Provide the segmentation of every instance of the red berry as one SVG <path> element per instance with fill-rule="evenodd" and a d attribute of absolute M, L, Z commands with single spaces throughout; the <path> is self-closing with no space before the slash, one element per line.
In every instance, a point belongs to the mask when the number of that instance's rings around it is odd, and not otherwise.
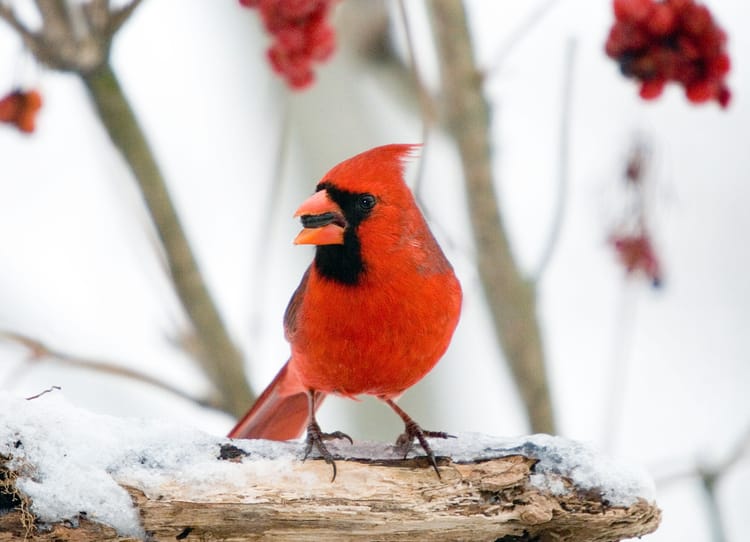
<path fill-rule="evenodd" d="M 614 0 L 613 5 L 615 15 L 618 20 L 624 20 L 628 19 L 638 21 L 643 21 L 647 19 L 653 7 L 652 0 Z"/>
<path fill-rule="evenodd" d="M 690 101 L 697 104 L 706 102 L 713 98 L 717 93 L 718 90 L 715 84 L 709 80 L 699 80 L 687 86 L 685 91 L 688 99 Z"/>
<path fill-rule="evenodd" d="M 729 56 L 725 53 L 721 53 L 720 55 L 713 59 L 709 67 L 709 72 L 712 76 L 716 78 L 720 78 L 727 74 L 730 70 L 731 64 Z"/>
<path fill-rule="evenodd" d="M 25 133 L 32 133 L 35 128 L 35 112 L 28 110 L 23 110 L 19 115 L 16 121 L 16 125 L 19 129 L 21 131 Z"/>
<path fill-rule="evenodd" d="M 661 266 L 658 258 L 647 232 L 643 232 L 632 234 L 613 235 L 609 241 L 614 248 L 619 258 L 627 273 L 630 274 L 640 271 L 656 285 L 661 284 Z"/>
<path fill-rule="evenodd" d="M 717 96 L 717 100 L 720 106 L 723 108 L 727 108 L 731 99 L 731 91 L 725 86 L 720 86 Z"/>
<path fill-rule="evenodd" d="M 286 80 L 287 84 L 294 89 L 300 89 L 309 86 L 314 80 L 312 66 L 314 62 L 326 60 L 335 50 L 335 35 L 326 18 L 335 0 L 240 0 L 243 5 L 250 5 L 258 8 L 266 30 L 276 38 L 267 53 L 272 69 Z"/>
<path fill-rule="evenodd" d="M 694 4 L 686 8 L 682 18 L 682 24 L 686 31 L 696 36 L 703 34 L 711 26 L 712 20 L 711 14 L 705 6 Z"/>
<path fill-rule="evenodd" d="M 298 27 L 288 27 L 280 30 L 275 34 L 276 38 L 276 45 L 282 49 L 289 51 L 299 52 L 305 50 L 307 38 L 305 31 Z"/>
<path fill-rule="evenodd" d="M 278 6 L 279 15 L 288 20 L 309 18 L 316 10 L 323 9 L 328 2 L 316 0 L 283 0 L 277 4 Z"/>
<path fill-rule="evenodd" d="M 309 56 L 314 60 L 323 61 L 328 59 L 333 53 L 335 49 L 335 34 L 332 28 L 327 25 L 319 25 L 315 31 L 308 52 Z"/>
<path fill-rule="evenodd" d="M 36 90 L 33 89 L 25 93 L 24 97 L 25 103 L 25 108 L 34 112 L 37 112 L 42 106 L 42 98 L 40 93 Z"/>
<path fill-rule="evenodd" d="M 42 105 L 42 99 L 40 93 L 33 89 L 29 91 L 15 90 L 0 100 L 0 122 L 4 122 L 9 124 L 13 124 L 20 130 L 27 133 L 33 132 L 35 127 L 35 120 L 38 112 Z"/>
<path fill-rule="evenodd" d="M 662 79 L 653 79 L 642 82 L 639 92 L 639 94 L 643 99 L 648 100 L 656 99 L 658 97 L 662 94 L 666 81 Z"/>
<path fill-rule="evenodd" d="M 23 99 L 20 91 L 14 91 L 0 99 L 0 122 L 14 123 L 21 109 L 22 109 Z"/>
<path fill-rule="evenodd" d="M 646 24 L 648 29 L 652 35 L 661 37 L 670 34 L 675 30 L 677 21 L 673 8 L 665 4 L 656 4 L 654 7 L 653 12 Z"/>
<path fill-rule="evenodd" d="M 692 4 L 695 0 L 665 0 L 665 3 L 671 7 L 677 12 L 680 12 L 686 8 L 687 6 Z"/>

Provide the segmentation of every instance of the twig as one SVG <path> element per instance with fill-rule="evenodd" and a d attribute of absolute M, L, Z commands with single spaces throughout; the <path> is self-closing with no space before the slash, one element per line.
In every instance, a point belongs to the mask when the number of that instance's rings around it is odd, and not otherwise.
<path fill-rule="evenodd" d="M 719 482 L 735 464 L 745 457 L 750 449 L 750 425 L 723 460 L 712 466 L 698 465 L 697 471 L 707 503 L 707 512 L 714 542 L 724 542 L 728 539 L 724 525 L 722 510 L 719 504 L 716 489 Z"/>
<path fill-rule="evenodd" d="M 24 25 L 23 25 L 17 17 L 12 9 L 4 4 L 0 4 L 0 19 L 5 20 L 12 28 L 18 32 L 25 41 L 32 39 L 35 35 Z"/>
<path fill-rule="evenodd" d="M 537 269 L 533 275 L 534 282 L 538 282 L 547 268 L 559 241 L 560 234 L 562 229 L 567 202 L 568 187 L 569 183 L 570 127 L 572 91 L 577 43 L 575 38 L 568 38 L 565 54 L 563 88 L 561 104 L 561 114 L 559 127 L 558 192 L 549 235 L 541 256 Z"/>
<path fill-rule="evenodd" d="M 29 361 L 40 361 L 46 358 L 56 359 L 59 364 L 74 368 L 79 368 L 126 378 L 153 386 L 174 395 L 202 406 L 218 409 L 222 409 L 223 405 L 218 404 L 217 401 L 197 398 L 169 384 L 149 375 L 113 363 L 84 358 L 72 355 L 50 347 L 41 341 L 19 333 L 7 331 L 0 331 L 0 337 L 24 346 L 30 352 Z"/>
<path fill-rule="evenodd" d="M 90 28 L 94 29 L 95 32 L 100 33 L 105 33 L 109 31 L 109 28 L 111 19 L 108 0 L 90 0 L 89 2 L 81 6 L 86 20 Z"/>
<path fill-rule="evenodd" d="M 719 505 L 716 493 L 716 485 L 718 481 L 718 474 L 714 472 L 699 470 L 698 472 L 706 503 L 706 512 L 712 535 L 713 542 L 726 542 L 727 539 L 720 505 Z"/>
<path fill-rule="evenodd" d="M 482 80 L 476 66 L 465 11 L 462 3 L 454 0 L 432 0 L 428 5 L 441 65 L 442 88 L 449 130 L 456 141 L 461 158 L 472 227 L 477 253 L 477 266 L 492 317 L 496 335 L 502 347 L 521 396 L 532 430 L 536 432 L 555 432 L 555 425 L 545 366 L 540 327 L 536 312 L 536 293 L 533 284 L 525 280 L 513 256 L 508 237 L 502 222 L 492 172 L 489 122 L 490 108 L 482 92 Z"/>
<path fill-rule="evenodd" d="M 534 27 L 542 21 L 544 17 L 557 2 L 559 0 L 547 0 L 544 2 L 540 2 L 536 7 L 508 36 L 500 48 L 491 67 L 485 71 L 486 76 L 491 76 L 499 72 L 506 59 L 517 45 L 527 36 Z"/>
<path fill-rule="evenodd" d="M 121 26 L 125 23 L 141 3 L 141 0 L 132 0 L 130 3 L 115 11 L 111 14 L 110 19 L 109 30 L 113 33 L 117 32 Z"/>
<path fill-rule="evenodd" d="M 424 173 L 425 155 L 428 144 L 430 131 L 434 125 L 436 118 L 435 104 L 423 82 L 416 59 L 416 49 L 413 35 L 406 7 L 405 0 L 398 0 L 399 14 L 404 31 L 410 75 L 415 88 L 420 109 L 422 124 L 422 131 L 421 136 L 422 150 L 413 186 L 413 191 L 417 199 L 421 201 L 420 197 Z M 424 214 L 429 218 L 426 206 L 422 205 Z"/>
<path fill-rule="evenodd" d="M 48 393 L 50 393 L 54 391 L 58 391 L 62 389 L 60 386 L 54 385 L 32 396 L 26 398 L 26 400 L 33 400 L 38 398 Z"/>
<path fill-rule="evenodd" d="M 717 469 L 721 472 L 725 472 L 730 469 L 744 457 L 750 455 L 750 426 L 749 424 L 730 453 L 726 456 L 725 460 L 717 465 Z"/>

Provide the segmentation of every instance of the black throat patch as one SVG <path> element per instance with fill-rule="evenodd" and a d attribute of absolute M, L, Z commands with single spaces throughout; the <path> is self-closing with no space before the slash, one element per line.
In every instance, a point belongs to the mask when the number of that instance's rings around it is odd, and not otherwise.
<path fill-rule="evenodd" d="M 367 269 L 361 253 L 361 245 L 358 233 L 358 227 L 370 214 L 377 201 L 372 195 L 365 193 L 354 193 L 336 188 L 331 181 L 324 181 L 318 185 L 317 190 L 326 190 L 329 196 L 340 208 L 347 222 L 347 227 L 344 233 L 344 243 L 340 245 L 322 245 L 317 247 L 314 262 L 316 270 L 325 278 L 347 285 L 357 285 Z"/>

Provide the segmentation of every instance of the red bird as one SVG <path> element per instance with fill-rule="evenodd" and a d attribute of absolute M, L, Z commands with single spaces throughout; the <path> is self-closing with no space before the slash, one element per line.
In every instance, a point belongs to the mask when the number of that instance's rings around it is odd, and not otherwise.
<path fill-rule="evenodd" d="M 285 440 L 299 437 L 307 429 L 305 458 L 315 447 L 336 473 L 336 466 L 323 440 L 350 437 L 340 432 L 322 433 L 314 415 L 328 393 L 353 398 L 359 395 L 373 395 L 388 404 L 405 422 L 405 430 L 396 443 L 405 456 L 416 437 L 439 476 L 436 462 L 426 437 L 447 438 L 447 433 L 422 430 L 394 401 L 427 374 L 446 351 L 459 318 L 462 297 L 461 288 L 451 266 L 432 235 L 403 178 L 403 163 L 416 146 L 394 144 L 371 149 L 333 167 L 316 186 L 316 193 L 299 207 L 294 216 L 301 217 L 303 228 L 294 243 L 317 245 L 315 256 L 290 301 L 284 317 L 285 335 L 291 346 L 291 357 L 228 437 Z"/>

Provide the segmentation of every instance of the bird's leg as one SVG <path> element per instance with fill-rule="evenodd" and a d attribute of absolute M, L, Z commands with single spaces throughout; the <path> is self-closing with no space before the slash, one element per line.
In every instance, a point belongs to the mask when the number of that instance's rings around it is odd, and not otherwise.
<path fill-rule="evenodd" d="M 332 466 L 333 472 L 331 482 L 335 480 L 337 472 L 336 465 L 332 455 L 323 442 L 326 440 L 345 439 L 353 444 L 351 437 L 340 431 L 329 433 L 323 433 L 315 417 L 317 393 L 312 390 L 308 390 L 307 394 L 308 400 L 308 422 L 306 434 L 306 443 L 304 459 L 307 459 L 314 446 L 325 461 Z"/>
<path fill-rule="evenodd" d="M 402 409 L 392 400 L 387 398 L 380 398 L 396 412 L 403 421 L 405 425 L 405 432 L 399 436 L 396 442 L 396 448 L 398 452 L 402 453 L 405 459 L 411 448 L 415 438 L 418 440 L 421 446 L 428 457 L 438 477 L 441 477 L 434 454 L 426 438 L 440 438 L 444 439 L 456 437 L 445 432 L 431 431 L 424 430 Z"/>

